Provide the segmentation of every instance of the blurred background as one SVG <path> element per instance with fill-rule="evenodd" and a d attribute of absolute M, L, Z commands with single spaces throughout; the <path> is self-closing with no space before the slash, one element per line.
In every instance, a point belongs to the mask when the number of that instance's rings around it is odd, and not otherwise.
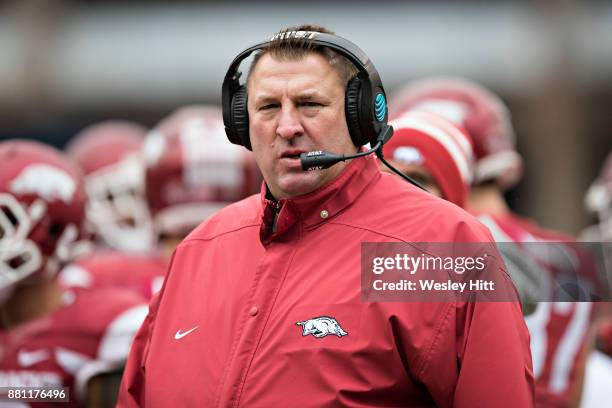
<path fill-rule="evenodd" d="M 592 221 L 583 209 L 583 195 L 598 172 L 612 143 L 612 1 L 535 0 L 531 1 L 431 1 L 334 3 L 321 1 L 262 2 L 188 1 L 139 1 L 15 0 L 0 2 L 0 139 L 17 137 L 39 139 L 62 148 L 72 136 L 87 125 L 105 119 L 129 119 L 151 127 L 178 106 L 194 103 L 220 104 L 220 86 L 227 67 L 237 52 L 287 26 L 305 23 L 322 24 L 359 45 L 371 57 L 380 72 L 388 93 L 410 80 L 429 75 L 462 75 L 480 82 L 500 95 L 512 110 L 519 150 L 526 160 L 526 177 L 508 196 L 513 209 L 552 228 L 575 234 Z"/>

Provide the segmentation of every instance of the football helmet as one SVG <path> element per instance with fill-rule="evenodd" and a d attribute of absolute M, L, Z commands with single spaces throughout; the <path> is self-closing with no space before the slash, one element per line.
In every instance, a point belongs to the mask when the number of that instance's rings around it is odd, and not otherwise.
<path fill-rule="evenodd" d="M 46 277 L 53 276 L 61 264 L 69 261 L 79 254 L 83 248 L 78 240 L 82 235 L 82 225 L 84 220 L 86 196 L 81 172 L 58 151 L 51 147 L 34 141 L 8 140 L 0 143 L 0 160 L 2 167 L 0 174 L 0 291 L 4 299 L 8 297 L 12 288 L 19 282 L 32 276 Z"/>
<path fill-rule="evenodd" d="M 86 189 L 88 197 L 87 216 L 88 225 L 91 233 L 110 247 L 118 250 L 143 252 L 151 249 L 153 245 L 153 230 L 150 212 L 145 198 L 144 185 L 144 164 L 139 153 L 147 131 L 144 127 L 134 123 L 125 121 L 106 121 L 91 126 L 78 133 L 66 149 L 67 154 L 79 164 L 85 173 Z"/>
<path fill-rule="evenodd" d="M 440 188 L 443 198 L 459 206 L 464 207 L 473 174 L 473 152 L 470 140 L 463 129 L 439 115 L 415 110 L 406 113 L 390 122 L 394 129 L 393 137 L 385 145 L 383 149 L 384 155 L 395 163 L 407 167 L 423 168 L 430 172 L 436 185 Z"/>
<path fill-rule="evenodd" d="M 96 251 L 85 256 L 80 257 L 63 268 L 58 275 L 58 281 L 64 288 L 72 288 L 79 287 L 91 289 L 97 289 L 107 287 L 113 287 L 133 290 L 148 300 L 161 289 L 167 265 L 164 259 L 156 253 L 131 253 L 106 249 Z"/>
<path fill-rule="evenodd" d="M 227 142 L 220 108 L 208 106 L 187 106 L 177 110 L 159 123 L 148 135 L 143 149 L 146 166 L 146 190 L 149 205 L 153 214 L 154 223 L 158 235 L 184 236 L 210 215 L 226 205 L 244 198 L 258 191 L 261 182 L 261 178 L 251 153 L 240 147 Z"/>
<path fill-rule="evenodd" d="M 396 118 L 406 111 L 415 109 L 432 112 L 443 116 L 464 128 L 472 140 L 476 160 L 474 182 L 479 183 L 489 180 L 495 180 L 502 189 L 508 189 L 517 183 L 522 175 L 522 159 L 515 148 L 516 143 L 509 110 L 498 96 L 477 83 L 462 78 L 432 78 L 413 82 L 402 88 L 390 98 L 390 119 Z"/>

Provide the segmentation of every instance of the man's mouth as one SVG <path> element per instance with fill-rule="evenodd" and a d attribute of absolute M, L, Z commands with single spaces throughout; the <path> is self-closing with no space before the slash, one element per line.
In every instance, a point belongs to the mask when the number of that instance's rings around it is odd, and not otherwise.
<path fill-rule="evenodd" d="M 280 157 L 282 159 L 299 159 L 301 153 L 302 153 L 306 152 L 302 150 L 288 150 L 284 152 L 283 152 Z"/>
<path fill-rule="evenodd" d="M 297 171 L 302 169 L 300 159 L 299 161 L 300 154 L 305 152 L 305 150 L 292 149 L 294 150 L 288 150 L 283 152 L 279 157 L 279 161 L 285 169 L 293 170 Z"/>

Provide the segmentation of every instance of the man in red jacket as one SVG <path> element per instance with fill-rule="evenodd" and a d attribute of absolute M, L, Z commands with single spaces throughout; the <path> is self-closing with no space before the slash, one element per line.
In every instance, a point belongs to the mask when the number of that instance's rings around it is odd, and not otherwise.
<path fill-rule="evenodd" d="M 352 44 L 317 26 L 302 26 L 282 31 L 257 49 L 245 86 L 238 86 L 233 63 L 224 83 L 225 123 L 230 140 L 251 149 L 265 180 L 260 193 L 227 207 L 200 224 L 175 251 L 166 281 L 133 345 L 119 395 L 119 406 L 323 407 L 327 406 L 502 407 L 533 407 L 533 381 L 528 335 L 517 301 L 497 302 L 376 302 L 363 300 L 361 252 L 363 243 L 394 243 L 417 248 L 422 243 L 442 243 L 455 250 L 463 243 L 480 243 L 489 255 L 488 273 L 512 286 L 486 229 L 461 209 L 381 171 L 375 158 L 370 155 L 312 172 L 303 172 L 299 155 L 308 152 L 327 151 L 343 155 L 354 155 L 362 144 L 378 142 L 374 130 L 385 129 L 387 115 L 383 89 L 371 61 Z"/>

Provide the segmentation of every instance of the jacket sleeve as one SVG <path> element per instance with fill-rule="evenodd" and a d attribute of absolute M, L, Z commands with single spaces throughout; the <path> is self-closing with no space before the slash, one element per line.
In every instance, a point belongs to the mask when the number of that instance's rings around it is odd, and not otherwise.
<path fill-rule="evenodd" d="M 456 321 L 457 331 L 462 334 L 457 336 L 458 348 L 458 357 L 461 366 L 454 395 L 454 407 L 534 407 L 534 392 L 535 388 L 529 344 L 529 335 L 518 303 L 502 302 L 477 302 L 464 305 L 457 309 Z"/>
<path fill-rule="evenodd" d="M 528 408 L 534 406 L 534 382 L 529 345 L 529 336 L 518 304 L 509 302 L 475 302 L 471 303 L 458 303 L 447 309 L 442 322 L 426 355 L 417 379 L 425 385 L 437 406 L 451 408 L 464 408 L 493 407 L 510 408 L 515 407 Z"/>
<path fill-rule="evenodd" d="M 425 356 L 417 378 L 426 386 L 437 406 L 442 407 L 466 408 L 491 407 L 517 407 L 528 408 L 534 406 L 534 381 L 529 343 L 529 336 L 518 302 L 462 302 L 450 304 L 443 316 L 437 331 Z"/>
<path fill-rule="evenodd" d="M 125 408 L 145 406 L 145 362 L 147 355 L 151 333 L 153 328 L 155 317 L 159 303 L 159 294 L 152 299 L 148 314 L 134 338 L 124 372 L 122 379 L 117 403 L 117 407 Z"/>

